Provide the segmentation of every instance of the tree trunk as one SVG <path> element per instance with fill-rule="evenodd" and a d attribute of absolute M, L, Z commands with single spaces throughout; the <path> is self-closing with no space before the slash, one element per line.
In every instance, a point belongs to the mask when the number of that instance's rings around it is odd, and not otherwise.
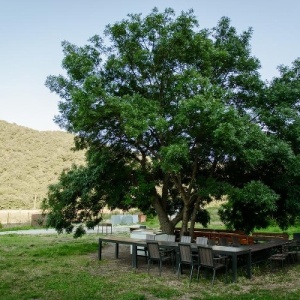
<path fill-rule="evenodd" d="M 181 229 L 180 236 L 185 235 L 187 234 L 188 230 L 189 216 L 190 218 L 189 213 L 189 207 L 185 204 L 184 203 L 183 212 L 182 225 Z"/>
<path fill-rule="evenodd" d="M 162 232 L 169 234 L 172 234 L 173 236 L 175 227 L 173 224 L 168 218 L 166 220 L 163 216 L 162 220 L 160 217 L 159 219 L 161 227 Z"/>
<path fill-rule="evenodd" d="M 194 231 L 196 220 L 197 213 L 199 208 L 200 199 L 198 199 L 195 204 L 193 210 L 193 211 L 191 215 L 191 219 L 189 232 L 190 236 L 194 237 Z"/>
<path fill-rule="evenodd" d="M 161 203 L 162 202 L 157 199 L 156 199 L 153 204 L 155 210 L 157 214 L 159 222 L 161 227 L 160 229 L 165 233 L 170 234 L 174 234 L 175 225 L 171 222 L 168 216 Z"/>

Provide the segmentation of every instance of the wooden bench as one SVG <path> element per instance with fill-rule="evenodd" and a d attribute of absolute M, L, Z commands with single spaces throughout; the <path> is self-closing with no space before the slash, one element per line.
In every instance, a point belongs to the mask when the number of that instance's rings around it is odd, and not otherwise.
<path fill-rule="evenodd" d="M 253 244 L 254 242 L 254 238 L 251 236 L 243 234 L 232 233 L 218 232 L 207 232 L 205 231 L 203 232 L 198 231 L 194 233 L 194 239 L 199 236 L 200 237 L 201 236 L 208 237 L 208 239 L 211 239 L 216 241 L 217 242 L 222 238 L 228 239 L 227 240 L 229 245 L 233 243 L 233 237 L 236 237 L 241 245 L 246 245 Z"/>
<path fill-rule="evenodd" d="M 205 229 L 205 230 L 196 229 L 194 232 L 193 236 L 193 240 L 194 240 L 198 237 L 207 237 L 208 239 L 215 240 L 217 244 L 218 243 L 220 238 L 225 238 L 228 240 L 228 244 L 232 244 L 233 240 L 232 238 L 233 236 L 238 238 L 238 240 L 241 245 L 245 245 L 254 244 L 254 238 L 251 236 L 244 234 L 239 231 L 219 230 L 209 230 Z M 176 227 L 175 231 L 175 235 L 178 237 L 180 234 L 180 229 Z"/>

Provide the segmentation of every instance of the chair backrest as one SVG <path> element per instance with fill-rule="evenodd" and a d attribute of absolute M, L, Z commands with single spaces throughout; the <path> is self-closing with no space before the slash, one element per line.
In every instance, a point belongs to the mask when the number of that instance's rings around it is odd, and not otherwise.
<path fill-rule="evenodd" d="M 282 244 L 281 253 L 287 255 L 289 251 L 290 245 L 291 247 L 291 242 L 289 242 L 285 243 L 283 246 Z"/>
<path fill-rule="evenodd" d="M 155 235 L 153 234 L 146 234 L 146 240 L 155 240 Z"/>
<path fill-rule="evenodd" d="M 158 234 L 155 236 L 155 240 L 158 241 L 166 241 L 167 239 L 167 234 Z"/>
<path fill-rule="evenodd" d="M 236 247 L 240 246 L 240 241 L 238 237 L 236 236 L 232 236 L 232 245 Z"/>
<path fill-rule="evenodd" d="M 224 246 L 228 246 L 228 239 L 225 237 L 221 237 L 219 240 L 219 245 Z"/>
<path fill-rule="evenodd" d="M 293 233 L 293 239 L 299 241 L 300 241 L 300 233 Z"/>
<path fill-rule="evenodd" d="M 170 242 L 175 242 L 176 236 L 174 235 L 167 235 L 167 239 L 166 240 Z"/>
<path fill-rule="evenodd" d="M 148 254 L 151 259 L 160 259 L 160 255 L 159 246 L 157 241 L 151 241 L 147 242 L 147 244 Z"/>
<path fill-rule="evenodd" d="M 208 239 L 207 245 L 208 244 L 210 246 L 216 245 L 216 240 L 214 239 Z"/>
<path fill-rule="evenodd" d="M 200 262 L 200 264 L 205 266 L 212 267 L 214 266 L 213 253 L 213 252 L 212 248 L 208 247 L 198 246 L 198 255 Z"/>
<path fill-rule="evenodd" d="M 206 237 L 197 237 L 196 240 L 196 244 L 203 245 L 207 245 L 208 243 L 208 238 Z"/>
<path fill-rule="evenodd" d="M 182 243 L 191 243 L 191 236 L 181 236 L 180 241 Z"/>
<path fill-rule="evenodd" d="M 191 263 L 193 262 L 192 253 L 191 245 L 188 243 L 179 243 L 178 245 L 179 249 L 180 261 L 186 263 Z"/>

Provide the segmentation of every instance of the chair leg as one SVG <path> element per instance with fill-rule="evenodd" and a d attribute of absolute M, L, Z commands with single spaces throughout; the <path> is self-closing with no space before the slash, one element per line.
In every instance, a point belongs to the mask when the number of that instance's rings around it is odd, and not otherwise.
<path fill-rule="evenodd" d="M 148 259 L 148 252 L 146 246 L 144 249 L 144 254 L 146 259 L 146 263 Z"/>
<path fill-rule="evenodd" d="M 199 283 L 200 274 L 200 270 L 201 266 L 199 264 L 197 272 L 197 280 Z"/>
<path fill-rule="evenodd" d="M 194 268 L 193 264 L 191 267 L 190 276 L 190 283 L 192 281 L 192 277 Z"/>
<path fill-rule="evenodd" d="M 150 259 L 148 259 L 148 266 L 147 267 L 148 273 L 149 275 L 150 263 Z"/>
<path fill-rule="evenodd" d="M 172 267 L 175 274 L 176 270 L 176 264 L 175 260 L 176 258 L 173 251 L 172 253 L 171 251 L 171 259 Z"/>
<path fill-rule="evenodd" d="M 205 278 L 208 279 L 208 271 L 206 267 L 205 270 Z"/>
<path fill-rule="evenodd" d="M 216 271 L 217 270 L 213 269 L 213 276 L 212 281 L 212 285 L 214 285 L 215 275 Z"/>
<path fill-rule="evenodd" d="M 181 267 L 181 264 L 179 263 L 177 272 L 178 276 L 178 280 L 179 278 L 179 271 L 181 275 L 182 272 Z"/>
<path fill-rule="evenodd" d="M 162 262 L 160 259 L 159 264 L 159 275 L 161 276 Z"/>

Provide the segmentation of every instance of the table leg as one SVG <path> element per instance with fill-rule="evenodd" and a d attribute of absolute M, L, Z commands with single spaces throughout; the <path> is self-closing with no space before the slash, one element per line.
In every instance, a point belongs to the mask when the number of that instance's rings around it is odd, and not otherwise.
<path fill-rule="evenodd" d="M 177 252 L 177 248 L 174 252 L 175 258 L 175 272 L 179 271 L 178 270 L 178 268 L 180 261 L 180 256 L 178 250 Z"/>
<path fill-rule="evenodd" d="M 233 282 L 236 282 L 237 280 L 237 255 L 232 255 L 232 266 L 233 272 L 232 276 Z"/>
<path fill-rule="evenodd" d="M 119 243 L 116 243 L 115 246 L 115 258 L 119 258 Z"/>
<path fill-rule="evenodd" d="M 248 255 L 247 264 L 247 276 L 250 280 L 252 277 L 252 267 L 251 269 L 252 265 L 252 261 L 251 250 L 250 248 Z"/>
<path fill-rule="evenodd" d="M 98 254 L 98 260 L 101 260 L 102 256 L 102 240 L 99 239 Z"/>
<path fill-rule="evenodd" d="M 137 268 L 137 246 L 133 244 L 132 247 L 132 266 L 133 268 Z"/>

